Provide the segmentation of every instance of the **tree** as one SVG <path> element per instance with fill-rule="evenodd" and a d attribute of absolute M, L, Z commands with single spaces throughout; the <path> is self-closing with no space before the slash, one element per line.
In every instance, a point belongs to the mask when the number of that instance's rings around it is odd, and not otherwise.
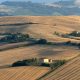
<path fill-rule="evenodd" d="M 66 60 L 57 60 L 50 65 L 51 69 L 55 69 L 61 66 L 66 63 Z"/>
<path fill-rule="evenodd" d="M 26 66 L 27 65 L 25 61 L 18 61 L 14 63 L 13 62 L 12 67 L 24 66 Z"/>
<path fill-rule="evenodd" d="M 71 41 L 70 40 L 66 42 L 66 45 L 71 44 Z"/>
<path fill-rule="evenodd" d="M 54 34 L 55 35 L 59 36 L 60 34 L 59 33 L 55 31 Z"/>
<path fill-rule="evenodd" d="M 36 58 L 31 58 L 33 59 L 28 59 L 20 61 L 14 62 L 12 65 L 12 67 L 24 66 L 28 66 L 32 65 L 35 66 L 33 65 L 37 66 L 40 65 L 38 59 Z"/>
<path fill-rule="evenodd" d="M 80 44 L 79 42 L 78 47 L 80 50 Z"/>
<path fill-rule="evenodd" d="M 46 44 L 47 42 L 47 40 L 45 39 L 41 39 L 36 42 L 39 44 Z"/>
<path fill-rule="evenodd" d="M 9 43 L 16 42 L 21 42 L 25 41 L 30 38 L 29 34 L 16 33 L 15 34 L 11 34 L 7 35 L 3 38 L 0 40 L 2 42 L 11 42 Z"/>
<path fill-rule="evenodd" d="M 74 31 L 71 33 L 67 35 L 78 37 L 80 37 L 80 32 L 76 31 Z"/>

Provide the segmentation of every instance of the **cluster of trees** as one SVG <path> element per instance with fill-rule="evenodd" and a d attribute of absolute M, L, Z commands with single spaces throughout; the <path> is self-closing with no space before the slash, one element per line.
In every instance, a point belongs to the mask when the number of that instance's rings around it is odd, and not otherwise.
<path fill-rule="evenodd" d="M 28 41 L 26 40 L 31 41 L 32 41 L 36 44 L 47 44 L 47 40 L 45 39 L 41 39 L 37 40 L 33 38 L 31 38 L 29 34 L 16 33 L 0 33 L 1 36 L 5 36 L 4 37 L 0 39 L 0 42 L 7 42 L 11 43 L 15 42 L 19 42 Z"/>
<path fill-rule="evenodd" d="M 76 31 L 72 31 L 71 33 L 67 34 L 62 34 L 61 36 L 65 38 L 69 38 L 80 37 L 80 32 Z"/>
<path fill-rule="evenodd" d="M 16 33 L 14 34 L 8 33 L 4 35 L 6 36 L 2 38 L 1 38 L 0 42 L 20 42 L 25 41 L 30 38 L 29 34 Z"/>
<path fill-rule="evenodd" d="M 1 38 L 0 41 L 1 42 L 15 43 L 18 42 L 31 41 L 35 44 L 45 45 L 45 44 L 49 45 L 53 45 L 53 42 L 49 42 L 45 39 L 40 39 L 36 40 L 36 39 L 30 37 L 29 34 L 15 33 L 16 34 L 10 33 L 4 33 L 0 34 L 0 35 L 4 35 L 6 37 Z M 62 42 L 67 45 L 78 46 L 80 50 L 80 43 L 75 43 L 74 41 L 74 43 L 70 41 L 66 41 L 68 42 Z M 56 35 L 61 35 L 59 33 L 55 32 Z M 74 33 L 76 32 L 73 32 L 70 34 Z"/>
<path fill-rule="evenodd" d="M 62 34 L 55 31 L 54 34 L 58 36 L 60 36 L 65 38 L 72 38 L 72 39 L 76 39 L 77 40 L 77 38 L 74 37 L 80 37 L 80 32 L 77 31 L 73 31 L 70 33 L 69 34 Z M 64 44 L 68 45 L 77 46 L 80 49 L 80 43 L 72 42 L 71 41 L 64 42 Z M 79 39 L 78 39 L 79 40 Z"/>
<path fill-rule="evenodd" d="M 76 31 L 74 31 L 69 34 L 68 35 L 76 37 L 80 37 L 80 32 Z"/>
<path fill-rule="evenodd" d="M 80 43 L 78 43 L 74 42 L 68 41 L 64 43 L 67 45 L 77 46 L 80 50 Z"/>
<path fill-rule="evenodd" d="M 59 32 L 55 31 L 54 34 L 55 35 L 60 36 L 61 34 Z"/>
<path fill-rule="evenodd" d="M 12 66 L 13 67 L 26 66 L 39 66 L 50 67 L 51 69 L 55 69 L 61 66 L 67 62 L 66 60 L 55 60 L 54 62 L 50 64 L 46 63 L 41 63 L 39 59 L 35 58 L 31 58 L 33 59 L 30 59 L 19 61 L 13 63 Z"/>
<path fill-rule="evenodd" d="M 54 34 L 58 36 L 67 37 L 73 37 L 71 36 L 76 37 L 80 37 L 80 32 L 76 31 L 72 31 L 71 33 L 67 34 L 62 34 L 58 32 L 55 31 Z"/>
<path fill-rule="evenodd" d="M 48 43 L 46 39 L 39 39 L 39 41 L 38 39 L 36 43 L 39 44 L 47 44 Z"/>
<path fill-rule="evenodd" d="M 42 64 L 39 63 L 39 59 L 35 58 L 31 58 L 33 59 L 28 59 L 20 61 L 14 62 L 12 65 L 12 67 L 25 66 L 31 66 L 29 65 L 33 66 L 31 65 L 38 66 Z"/>
<path fill-rule="evenodd" d="M 7 33 L 3 32 L 5 33 L 0 33 L 1 37 L 3 35 L 9 35 L 13 33 L 11 33 L 5 32 Z"/>
<path fill-rule="evenodd" d="M 51 69 L 55 69 L 63 65 L 68 61 L 64 60 L 55 60 L 54 63 L 50 64 Z"/>

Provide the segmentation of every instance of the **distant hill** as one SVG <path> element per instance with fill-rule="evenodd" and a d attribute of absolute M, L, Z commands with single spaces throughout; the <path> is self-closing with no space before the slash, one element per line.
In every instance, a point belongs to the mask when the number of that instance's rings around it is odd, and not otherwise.
<path fill-rule="evenodd" d="M 69 33 L 73 31 L 80 31 L 80 17 L 78 16 L 72 17 L 74 16 L 66 16 L 68 17 L 62 16 L 58 16 L 60 17 L 56 16 L 52 17 L 53 16 L 45 16 L 47 17 L 41 16 L 36 16 L 38 17 L 34 16 L 21 16 L 23 17 L 19 16 L 15 17 L 17 16 L 13 17 L 0 17 L 0 33 L 5 32 L 10 32 L 8 33 L 12 32 L 11 33 L 17 32 L 22 33 L 27 33 L 31 35 L 32 37 L 39 38 L 45 38 L 51 41 L 57 41 L 61 38 L 58 38 L 55 34 L 55 36 L 54 35 L 55 30 L 57 32 L 65 34 L 63 33 Z M 35 24 L 26 24 L 30 22 Z M 60 40 L 63 41 L 67 39 L 62 39 L 64 40 Z M 21 24 L 21 25 L 19 24 L 20 22 Z M 15 25 L 18 24 L 20 25 Z M 56 39 L 55 37 L 56 36 Z"/>
<path fill-rule="evenodd" d="M 8 13 L 0 12 L 0 16 L 10 16 Z"/>
<path fill-rule="evenodd" d="M 7 10 L 11 10 L 7 12 L 7 14 L 15 16 L 22 15 L 31 15 L 38 16 L 36 15 L 42 16 L 46 16 L 61 15 L 66 15 L 64 16 L 69 15 L 80 15 L 80 10 L 79 6 L 75 5 L 75 0 L 71 0 L 69 1 L 60 1 L 53 3 L 48 3 L 50 4 L 46 3 L 47 4 L 43 3 L 34 3 L 30 1 L 26 2 L 22 1 L 23 2 L 17 1 L 6 1 L 0 4 L 0 5 L 4 5 L 3 8 L 2 6 L 0 10 L 0 13 L 2 13 L 1 9 L 5 9 L 4 8 L 5 5 L 7 8 L 6 10 L 9 9 Z"/>
<path fill-rule="evenodd" d="M 54 3 L 56 4 L 68 7 L 69 6 L 75 6 L 74 3 L 75 5 L 75 0 L 68 0 L 64 1 L 59 1 Z"/>

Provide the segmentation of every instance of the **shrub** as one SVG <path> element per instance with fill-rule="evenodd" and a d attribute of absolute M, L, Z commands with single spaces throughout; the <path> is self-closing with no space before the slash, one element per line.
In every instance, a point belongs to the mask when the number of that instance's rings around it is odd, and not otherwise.
<path fill-rule="evenodd" d="M 13 62 L 12 67 L 22 66 L 26 66 L 27 65 L 25 61 L 18 61 L 14 63 Z"/>
<path fill-rule="evenodd" d="M 59 33 L 55 31 L 54 34 L 54 35 L 58 35 L 59 37 Z"/>
<path fill-rule="evenodd" d="M 51 69 L 55 69 L 61 66 L 66 63 L 66 60 L 56 60 L 55 62 L 50 65 Z"/>
<path fill-rule="evenodd" d="M 71 44 L 71 41 L 67 41 L 66 44 L 66 45 Z"/>
<path fill-rule="evenodd" d="M 36 66 L 40 64 L 39 63 L 37 59 L 35 58 L 31 58 L 33 59 L 30 59 L 19 61 L 13 63 L 12 66 L 12 67 L 23 66 L 36 65 Z"/>
<path fill-rule="evenodd" d="M 80 44 L 79 42 L 78 47 L 80 50 Z"/>
<path fill-rule="evenodd" d="M 45 39 L 41 39 L 37 41 L 37 44 L 47 44 L 47 40 Z"/>
<path fill-rule="evenodd" d="M 42 63 L 41 66 L 48 67 L 50 67 L 50 64 L 44 63 Z"/>
<path fill-rule="evenodd" d="M 47 45 L 54 45 L 54 42 L 47 42 Z"/>
<path fill-rule="evenodd" d="M 74 31 L 69 34 L 67 35 L 78 37 L 80 37 L 80 32 Z"/>

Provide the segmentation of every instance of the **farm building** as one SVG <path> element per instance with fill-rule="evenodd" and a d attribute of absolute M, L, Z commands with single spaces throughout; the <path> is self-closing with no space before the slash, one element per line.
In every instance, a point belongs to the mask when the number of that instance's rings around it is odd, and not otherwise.
<path fill-rule="evenodd" d="M 40 58 L 39 61 L 41 63 L 45 63 L 49 64 L 53 62 L 53 60 L 52 59 L 44 58 Z"/>

